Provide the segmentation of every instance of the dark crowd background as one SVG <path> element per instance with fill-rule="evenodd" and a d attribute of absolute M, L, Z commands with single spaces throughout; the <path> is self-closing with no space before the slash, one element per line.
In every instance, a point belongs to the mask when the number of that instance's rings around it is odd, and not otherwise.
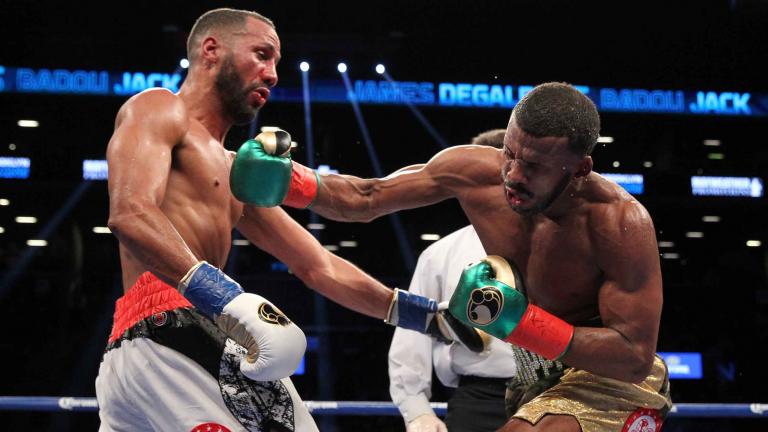
<path fill-rule="evenodd" d="M 764 62 L 768 40 L 768 2 L 760 0 L 677 2 L 393 1 L 345 2 L 319 1 L 197 1 L 72 2 L 2 0 L 0 4 L 0 65 L 14 67 L 173 72 L 185 54 L 186 34 L 197 16 L 210 8 L 226 6 L 256 10 L 273 19 L 283 44 L 279 87 L 302 87 L 298 62 L 310 61 L 312 79 L 340 80 L 335 63 L 346 61 L 351 79 L 380 79 L 372 67 L 381 61 L 396 81 L 532 84 L 555 80 L 593 86 L 751 92 L 768 92 Z M 7 283 L 0 290 L 0 355 L 6 365 L 0 373 L 0 395 L 91 397 L 116 298 L 121 294 L 116 238 L 91 231 L 94 226 L 106 226 L 108 211 L 106 181 L 82 182 L 82 159 L 103 159 L 116 113 L 126 97 L 0 93 L 0 156 L 30 157 L 33 165 L 29 180 L 0 179 L 0 198 L 10 203 L 0 207 L 0 274 Z M 675 402 L 768 403 L 764 387 L 768 379 L 761 355 L 768 327 L 766 198 L 707 198 L 690 196 L 690 175 L 765 176 L 768 160 L 766 119 L 728 116 L 675 116 L 658 114 L 602 113 L 602 135 L 615 137 L 613 143 L 599 145 L 593 154 L 596 172 L 642 173 L 646 191 L 638 197 L 654 218 L 658 240 L 675 243 L 662 263 L 665 297 L 658 351 L 691 351 L 703 354 L 703 379 L 672 381 Z M 353 313 L 315 295 L 267 254 L 251 246 L 235 246 L 226 270 L 249 290 L 271 299 L 301 326 L 312 340 L 304 374 L 293 378 L 305 400 L 389 400 L 386 356 L 393 329 L 376 320 Z M 445 235 L 468 222 L 453 199 L 428 208 L 399 213 L 408 245 L 403 249 L 387 217 L 365 224 L 347 224 L 318 219 L 326 228 L 314 231 L 320 240 L 390 286 L 407 287 L 411 274 L 403 254 L 417 255 L 432 242 L 421 240 L 422 233 Z M 361 106 L 381 167 L 387 172 L 426 160 L 441 148 L 405 106 Z M 351 107 L 343 104 L 313 104 L 312 117 L 316 163 L 359 176 L 375 175 Z M 510 109 L 422 107 L 421 112 L 450 145 L 464 144 L 480 131 L 506 126 Z M 1 411 L 3 430 L 96 430 L 99 421 L 94 413 L 45 413 Z M 300 145 L 293 158 L 306 163 L 303 104 L 271 102 L 259 114 L 258 125 L 277 125 L 289 131 Z M 766 421 L 738 419 L 669 419 L 665 431 L 766 430 Z M 400 417 L 340 417 L 319 419 L 321 430 L 404 431 Z M 36 237 L 48 223 L 56 223 L 46 246 L 29 252 L 25 240 Z M 250 133 L 248 126 L 234 128 L 227 137 L 227 147 L 234 150 Z M 17 119 L 39 119 L 38 129 L 18 128 Z M 302 225 L 310 222 L 310 212 L 289 210 Z M 15 224 L 18 215 L 35 215 L 38 224 Z M 449 391 L 438 387 L 434 401 L 447 399 Z M 702 142 L 710 138 L 722 141 L 714 151 Z M 763 241 L 761 247 L 745 247 L 749 239 Z M 338 247 L 342 241 L 357 241 L 357 247 Z M 703 222 L 703 216 L 720 216 L 717 223 Z M 687 238 L 690 231 L 703 232 L 703 238 Z M 725 157 L 711 160 L 712 150 Z"/>

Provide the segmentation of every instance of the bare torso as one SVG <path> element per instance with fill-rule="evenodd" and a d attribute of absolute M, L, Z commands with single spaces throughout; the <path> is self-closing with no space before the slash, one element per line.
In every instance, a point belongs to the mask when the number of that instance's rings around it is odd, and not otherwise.
<path fill-rule="evenodd" d="M 573 342 L 564 360 L 571 366 L 609 377 L 631 382 L 639 382 L 647 376 L 653 364 L 663 299 L 660 267 L 653 223 L 644 207 L 616 184 L 591 171 L 591 163 L 582 166 L 570 161 L 571 169 L 562 164 L 564 174 L 557 173 L 558 167 L 549 162 L 538 175 L 527 180 L 534 184 L 538 180 L 539 194 L 557 190 L 556 181 L 567 180 L 542 211 L 522 214 L 513 209 L 508 190 L 502 182 L 502 169 L 509 160 L 503 150 L 469 145 L 449 148 L 435 155 L 428 163 L 405 168 L 381 179 L 363 179 L 352 176 L 323 175 L 320 190 L 312 209 L 328 219 L 348 221 L 368 221 L 382 215 L 405 209 L 427 206 L 451 198 L 456 198 L 476 230 L 487 254 L 503 256 L 518 268 L 524 279 L 529 302 L 575 326 Z M 569 159 L 554 153 L 555 165 Z"/>
<path fill-rule="evenodd" d="M 524 217 L 511 210 L 505 198 L 500 174 L 501 159 L 484 157 L 481 171 L 487 175 L 474 174 L 473 178 L 480 183 L 467 192 L 458 194 L 460 204 L 476 230 L 488 254 L 501 256 L 514 263 L 524 276 L 529 301 L 572 323 L 582 323 L 599 316 L 598 293 L 603 281 L 603 275 L 598 265 L 590 220 L 594 212 L 605 206 L 615 205 L 631 197 L 623 193 L 597 174 L 591 173 L 578 192 L 581 198 L 579 206 L 556 220 L 543 217 Z M 489 152 L 498 150 L 487 149 L 482 151 Z"/>
<path fill-rule="evenodd" d="M 228 151 L 198 121 L 190 120 L 188 131 L 182 140 L 173 148 L 171 165 L 165 192 L 160 208 L 173 225 L 183 240 L 198 259 L 205 260 L 217 267 L 221 267 L 225 264 L 231 245 L 231 233 L 243 210 L 243 205 L 232 197 L 229 184 L 229 173 L 234 154 Z M 120 254 L 124 290 L 128 290 L 142 273 L 148 269 L 121 244 Z M 132 163 L 129 161 L 110 161 L 110 163 Z"/>

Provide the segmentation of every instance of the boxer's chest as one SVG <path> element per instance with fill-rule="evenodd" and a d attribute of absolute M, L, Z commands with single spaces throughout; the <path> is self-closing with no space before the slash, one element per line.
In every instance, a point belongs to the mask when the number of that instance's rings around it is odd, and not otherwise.
<path fill-rule="evenodd" d="M 575 223 L 570 226 L 551 226 L 539 227 L 530 235 L 528 253 L 524 253 L 517 257 L 523 264 L 529 301 L 561 316 L 581 315 L 585 310 L 596 308 L 598 291 L 602 280 L 602 274 L 597 265 L 593 250 L 587 234 L 587 228 L 580 223 Z M 590 311 L 584 319 L 590 318 L 597 313 Z"/>
<path fill-rule="evenodd" d="M 586 217 L 574 217 L 556 224 L 550 221 L 533 226 L 523 223 L 518 216 L 508 208 L 485 216 L 471 218 L 482 241 L 487 254 L 501 256 L 510 261 L 523 273 L 528 298 L 531 303 L 536 304 L 562 317 L 576 321 L 586 320 L 597 315 L 598 290 L 602 281 L 602 274 L 597 265 L 593 247 L 588 232 Z"/>
<path fill-rule="evenodd" d="M 199 131 L 192 127 L 185 143 L 174 159 L 174 168 L 186 188 L 190 188 L 189 193 L 194 196 L 211 212 L 211 216 L 217 217 L 219 223 L 227 219 L 233 227 L 242 212 L 242 203 L 234 199 L 231 193 L 229 175 L 234 153 L 228 151 L 217 141 L 204 131 Z"/>

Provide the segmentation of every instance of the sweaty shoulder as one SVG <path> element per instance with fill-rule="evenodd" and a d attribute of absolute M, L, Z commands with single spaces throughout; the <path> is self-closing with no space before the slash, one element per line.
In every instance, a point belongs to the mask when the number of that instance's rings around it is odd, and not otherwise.
<path fill-rule="evenodd" d="M 600 235 L 609 235 L 617 239 L 624 238 L 628 235 L 643 233 L 644 235 L 654 233 L 653 223 L 649 213 L 641 203 L 617 184 L 596 173 L 591 173 L 589 178 L 592 198 L 590 214 L 590 223 L 593 233 Z"/>
<path fill-rule="evenodd" d="M 185 134 L 189 127 L 189 115 L 184 101 L 177 95 L 166 89 L 160 88 L 154 88 L 142 92 L 133 96 L 126 101 L 118 112 L 115 125 L 116 129 L 125 126 L 147 130 L 169 136 L 179 138 Z"/>
<path fill-rule="evenodd" d="M 432 176 L 443 178 L 447 181 L 451 179 L 462 184 L 483 185 L 492 183 L 497 184 L 501 182 L 500 169 L 503 156 L 501 150 L 492 147 L 472 145 L 460 145 L 443 150 L 432 158 L 426 166 Z"/>

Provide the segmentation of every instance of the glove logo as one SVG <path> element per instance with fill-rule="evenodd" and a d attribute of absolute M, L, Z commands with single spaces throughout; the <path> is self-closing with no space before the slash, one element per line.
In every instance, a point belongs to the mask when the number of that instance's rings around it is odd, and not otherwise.
<path fill-rule="evenodd" d="M 159 313 L 153 314 L 150 318 L 151 323 L 156 327 L 161 327 L 165 325 L 168 321 L 168 314 L 165 312 L 161 312 Z"/>
<path fill-rule="evenodd" d="M 487 286 L 475 289 L 471 292 L 469 301 L 467 305 L 467 317 L 473 323 L 484 326 L 494 322 L 499 316 L 503 306 L 504 298 L 499 289 L 493 286 Z"/>
<path fill-rule="evenodd" d="M 258 309 L 259 317 L 264 321 L 271 324 L 286 326 L 292 323 L 291 322 L 284 313 L 274 306 L 268 303 L 262 303 Z"/>

